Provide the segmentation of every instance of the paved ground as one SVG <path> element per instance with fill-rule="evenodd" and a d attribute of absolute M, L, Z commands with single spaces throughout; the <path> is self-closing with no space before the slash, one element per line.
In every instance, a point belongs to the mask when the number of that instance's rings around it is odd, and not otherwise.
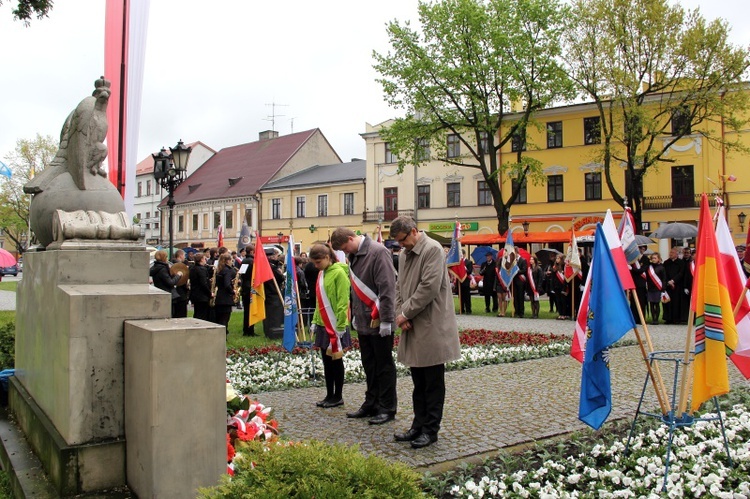
<path fill-rule="evenodd" d="M 272 407 L 285 437 L 292 440 L 314 439 L 360 445 L 362 451 L 419 468 L 440 469 L 460 460 L 496 451 L 502 448 L 584 428 L 577 418 L 581 366 L 569 356 L 555 357 L 446 373 L 447 393 L 443 426 L 437 443 L 425 449 L 413 450 L 408 443 L 393 442 L 393 433 L 407 429 L 411 422 L 412 407 L 411 396 L 412 384 L 409 377 L 398 378 L 399 412 L 394 422 L 379 426 L 368 425 L 367 421 L 347 419 L 344 413 L 357 409 L 364 399 L 364 383 L 350 384 L 344 386 L 345 406 L 329 409 L 315 408 L 315 401 L 323 398 L 324 388 L 313 388 L 255 394 L 263 404 Z M 615 348 L 612 357 L 613 410 L 610 418 L 633 418 L 644 382 L 646 370 L 638 346 Z M 499 318 L 483 316 L 459 316 L 459 327 L 543 332 L 571 335 L 573 324 L 569 321 Z M 649 326 L 655 350 L 684 350 L 686 326 Z M 647 390 L 647 408 L 658 407 L 651 385 Z M 731 371 L 733 387 L 746 382 L 732 365 Z M 671 387 L 672 371 L 665 366 L 661 368 L 666 382 Z M 632 332 L 627 336 L 636 339 Z"/>

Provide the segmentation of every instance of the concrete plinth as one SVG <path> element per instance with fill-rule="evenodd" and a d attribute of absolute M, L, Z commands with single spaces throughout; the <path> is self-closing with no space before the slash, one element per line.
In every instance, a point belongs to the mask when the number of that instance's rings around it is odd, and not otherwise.
<path fill-rule="evenodd" d="M 176 498 L 197 497 L 197 488 L 216 485 L 221 475 L 226 472 L 226 357 L 225 327 L 195 319 L 127 321 L 125 325 L 125 403 L 127 410 L 125 423 L 128 485 L 138 497 L 159 498 Z"/>

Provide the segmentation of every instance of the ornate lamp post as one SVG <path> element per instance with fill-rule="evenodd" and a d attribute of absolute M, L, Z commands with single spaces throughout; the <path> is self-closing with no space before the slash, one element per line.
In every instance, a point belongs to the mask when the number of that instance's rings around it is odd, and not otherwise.
<path fill-rule="evenodd" d="M 741 232 L 745 231 L 744 230 L 744 226 L 746 218 L 747 215 L 742 212 L 741 212 L 737 215 L 740 226 Z"/>
<path fill-rule="evenodd" d="M 530 224 L 528 221 L 524 221 L 522 224 L 523 229 L 525 237 L 526 236 L 528 236 L 529 232 Z"/>
<path fill-rule="evenodd" d="M 151 156 L 154 158 L 154 177 L 161 187 L 168 192 L 168 198 L 167 205 L 169 209 L 168 218 L 169 242 L 169 259 L 171 262 L 173 247 L 173 209 L 175 204 L 173 195 L 175 190 L 185 179 L 187 175 L 187 167 L 188 161 L 192 148 L 184 145 L 181 139 L 174 148 L 170 148 L 170 153 L 169 155 L 163 147 L 160 152 Z"/>

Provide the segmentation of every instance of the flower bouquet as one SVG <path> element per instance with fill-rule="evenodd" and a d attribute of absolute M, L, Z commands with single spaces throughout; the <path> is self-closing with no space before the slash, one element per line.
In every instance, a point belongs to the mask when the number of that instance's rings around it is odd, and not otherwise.
<path fill-rule="evenodd" d="M 230 476 L 234 474 L 234 462 L 242 448 L 243 442 L 255 441 L 272 442 L 278 440 L 278 421 L 270 418 L 271 408 L 265 406 L 236 391 L 228 380 L 226 387 L 227 397 L 227 459 L 228 465 L 227 472 Z"/>

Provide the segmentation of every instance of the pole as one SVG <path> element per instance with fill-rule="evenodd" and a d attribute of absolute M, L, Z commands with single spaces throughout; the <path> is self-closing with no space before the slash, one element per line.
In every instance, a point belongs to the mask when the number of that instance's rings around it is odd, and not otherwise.
<path fill-rule="evenodd" d="M 689 383 L 689 379 L 692 375 L 692 363 L 690 357 L 691 352 L 690 349 L 692 344 L 694 329 L 694 320 L 695 312 L 691 309 L 689 314 L 684 356 L 682 369 L 682 373 L 678 411 L 678 415 L 681 415 L 686 412 Z"/>
<path fill-rule="evenodd" d="M 172 258 L 173 244 L 173 209 L 175 204 L 173 196 L 174 186 L 171 182 L 168 185 L 168 191 L 169 197 L 168 201 L 169 213 L 168 219 L 169 225 L 169 261 L 171 262 Z"/>

